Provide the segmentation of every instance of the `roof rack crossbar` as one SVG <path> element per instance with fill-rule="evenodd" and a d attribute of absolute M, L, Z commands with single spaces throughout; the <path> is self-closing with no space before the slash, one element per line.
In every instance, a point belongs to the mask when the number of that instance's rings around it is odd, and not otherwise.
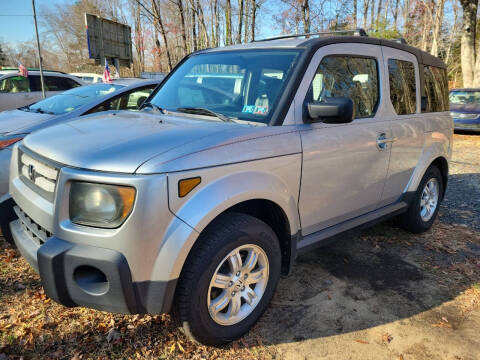
<path fill-rule="evenodd" d="M 365 30 L 361 28 L 350 30 L 341 30 L 321 32 L 306 33 L 298 34 L 289 34 L 272 37 L 256 40 L 251 41 L 256 42 L 276 40 L 283 39 L 294 38 L 305 37 L 316 36 L 335 35 L 339 35 L 362 36 L 368 36 Z"/>

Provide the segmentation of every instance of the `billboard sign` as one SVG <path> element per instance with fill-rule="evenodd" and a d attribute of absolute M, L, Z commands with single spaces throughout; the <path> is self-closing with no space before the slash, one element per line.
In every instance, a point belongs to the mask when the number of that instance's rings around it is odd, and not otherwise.
<path fill-rule="evenodd" d="M 120 65 L 129 67 L 133 61 L 132 51 L 131 28 L 127 25 L 116 22 L 93 15 L 89 14 L 85 14 L 85 20 L 89 58 L 95 59 L 96 64 L 104 64 L 105 58 L 112 63 L 118 60 Z"/>

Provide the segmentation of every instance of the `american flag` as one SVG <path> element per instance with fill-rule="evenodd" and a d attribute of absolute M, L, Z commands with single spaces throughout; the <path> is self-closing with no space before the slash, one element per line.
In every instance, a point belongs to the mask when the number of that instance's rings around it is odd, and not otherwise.
<path fill-rule="evenodd" d="M 26 67 L 18 61 L 17 62 L 19 70 L 19 74 L 24 77 L 28 77 L 28 71 Z"/>
<path fill-rule="evenodd" d="M 107 83 L 111 83 L 112 81 L 110 73 L 110 71 L 107 60 L 105 60 L 105 67 L 103 77 L 103 82 Z"/>

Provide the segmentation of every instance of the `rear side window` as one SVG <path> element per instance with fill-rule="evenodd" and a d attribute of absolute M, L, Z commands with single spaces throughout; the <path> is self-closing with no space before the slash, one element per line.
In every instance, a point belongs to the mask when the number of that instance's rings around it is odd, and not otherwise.
<path fill-rule="evenodd" d="M 323 58 L 317 70 L 306 98 L 307 102 L 313 101 L 318 102 L 324 101 L 333 97 L 347 97 L 353 100 L 354 106 L 354 114 L 355 118 L 372 117 L 375 113 L 379 96 L 379 91 L 377 69 L 377 63 L 375 59 L 362 57 L 333 55 Z"/>
<path fill-rule="evenodd" d="M 401 115 L 412 114 L 416 112 L 416 91 L 415 68 L 412 62 L 394 59 L 389 59 L 388 62 L 389 80 L 390 90 L 390 98 L 397 115 Z"/>
<path fill-rule="evenodd" d="M 45 82 L 45 87 L 47 91 L 63 91 L 71 89 L 71 88 L 79 86 L 79 84 L 69 78 L 56 76 L 47 76 L 43 78 Z"/>
<path fill-rule="evenodd" d="M 421 112 L 439 112 L 448 111 L 449 107 L 448 92 L 448 82 L 447 78 L 446 69 L 442 69 L 437 67 L 429 66 L 424 66 L 425 95 L 426 100 L 426 104 L 425 109 Z"/>

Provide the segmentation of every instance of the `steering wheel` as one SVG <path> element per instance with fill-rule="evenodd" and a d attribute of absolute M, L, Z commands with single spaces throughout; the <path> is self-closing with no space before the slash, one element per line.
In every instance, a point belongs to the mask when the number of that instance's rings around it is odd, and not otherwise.
<path fill-rule="evenodd" d="M 237 97 L 237 96 L 226 91 L 206 85 L 202 84 L 192 83 L 186 83 L 181 85 L 181 87 L 188 87 L 198 89 L 203 91 L 207 90 L 207 93 L 210 93 L 210 96 L 217 97 L 219 96 L 226 100 L 228 100 L 232 103 Z"/>

